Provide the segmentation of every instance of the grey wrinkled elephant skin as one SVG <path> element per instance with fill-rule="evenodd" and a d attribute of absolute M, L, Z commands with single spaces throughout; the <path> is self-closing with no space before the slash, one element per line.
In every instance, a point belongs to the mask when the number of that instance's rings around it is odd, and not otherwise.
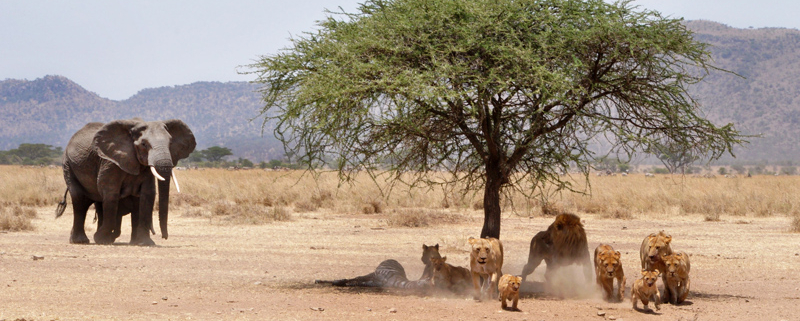
<path fill-rule="evenodd" d="M 180 120 L 154 121 L 148 122 L 136 118 L 128 120 L 117 120 L 107 123 L 89 123 L 73 135 L 66 148 L 63 158 L 63 169 L 68 193 L 71 197 L 74 219 L 69 243 L 89 243 L 84 227 L 87 210 L 94 203 L 97 210 L 98 227 L 92 239 L 99 244 L 110 244 L 120 236 L 121 217 L 131 212 L 131 244 L 142 245 L 155 245 L 149 234 L 152 229 L 152 217 L 156 192 L 156 183 L 151 167 L 165 180 L 158 182 L 160 232 L 165 240 L 168 236 L 167 228 L 169 187 L 173 166 L 181 159 L 188 157 L 196 145 L 195 138 L 188 126 Z M 66 205 L 66 195 L 56 211 L 56 218 L 62 215 Z"/>

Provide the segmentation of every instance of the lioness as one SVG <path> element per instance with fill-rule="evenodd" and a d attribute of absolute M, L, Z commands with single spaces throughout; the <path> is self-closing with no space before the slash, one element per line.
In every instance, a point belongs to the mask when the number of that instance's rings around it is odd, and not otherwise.
<path fill-rule="evenodd" d="M 614 283 L 615 278 L 618 284 L 618 290 L 616 294 L 615 299 L 621 302 L 623 300 L 626 281 L 620 259 L 621 255 L 619 251 L 615 251 L 610 245 L 601 244 L 595 249 L 594 258 L 597 284 L 604 290 L 604 299 L 610 300 L 612 296 Z"/>
<path fill-rule="evenodd" d="M 641 246 L 640 253 L 642 269 L 650 271 L 657 269 L 664 272 L 664 264 L 661 258 L 663 254 L 673 254 L 670 246 L 671 236 L 666 234 L 663 230 L 659 232 L 651 234 L 644 239 Z"/>
<path fill-rule="evenodd" d="M 690 264 L 689 255 L 682 251 L 678 251 L 670 255 L 663 255 L 662 258 L 665 264 L 666 268 L 664 275 L 666 280 L 664 284 L 665 290 L 664 300 L 672 304 L 678 304 L 684 302 L 688 294 L 690 287 L 690 278 L 689 280 Z"/>
<path fill-rule="evenodd" d="M 504 310 L 508 309 L 507 304 L 507 300 L 513 300 L 512 305 L 511 311 L 520 311 L 517 307 L 519 299 L 519 291 L 520 285 L 522 281 L 522 277 L 505 274 L 500 279 L 498 283 L 498 290 L 500 294 L 501 308 Z"/>
<path fill-rule="evenodd" d="M 471 279 L 471 271 L 465 268 L 458 266 L 454 266 L 446 262 L 446 256 L 439 258 L 431 258 L 433 269 L 432 284 L 438 288 L 443 289 L 447 289 L 455 293 L 464 293 L 469 287 L 469 283 Z"/>
<path fill-rule="evenodd" d="M 658 278 L 660 274 L 659 270 L 651 271 L 641 270 L 642 278 L 637 279 L 632 286 L 631 294 L 632 308 L 638 310 L 638 301 L 641 300 L 644 305 L 645 309 L 649 309 L 648 305 L 649 301 L 653 301 L 656 310 L 660 310 L 659 304 L 660 302 L 660 294 L 656 285 Z"/>
<path fill-rule="evenodd" d="M 422 276 L 421 275 L 420 279 L 430 279 L 433 275 L 433 269 L 432 258 L 440 259 L 441 257 L 438 251 L 439 247 L 438 243 L 430 247 L 424 244 L 422 245 L 423 251 L 421 259 L 424 265 L 425 265 Z"/>
<path fill-rule="evenodd" d="M 640 251 L 640 256 L 642 265 L 642 269 L 650 271 L 656 270 L 665 271 L 666 269 L 662 256 L 665 254 L 673 254 L 670 245 L 672 238 L 662 230 L 657 233 L 653 233 L 649 235 L 643 240 Z M 669 289 L 665 287 L 664 294 L 665 297 L 670 297 Z M 666 274 L 662 274 L 662 281 L 666 286 Z"/>
<path fill-rule="evenodd" d="M 503 249 L 502 244 L 499 239 L 493 238 L 484 238 L 478 239 L 471 237 L 468 240 L 472 248 L 470 252 L 470 268 L 472 275 L 472 280 L 475 292 L 474 297 L 475 300 L 480 300 L 484 294 L 490 294 L 492 298 L 496 298 L 496 290 L 499 279 L 502 274 L 503 254 Z M 480 285 L 482 276 L 484 280 L 484 284 Z"/>

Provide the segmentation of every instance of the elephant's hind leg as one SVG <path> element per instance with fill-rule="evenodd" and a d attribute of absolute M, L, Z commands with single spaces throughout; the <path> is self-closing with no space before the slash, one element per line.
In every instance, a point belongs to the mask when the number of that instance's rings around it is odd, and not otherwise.
<path fill-rule="evenodd" d="M 88 209 L 93 202 L 77 193 L 72 193 L 71 191 L 73 210 L 73 225 L 70 238 L 70 243 L 75 244 L 88 244 L 90 241 L 86 234 L 84 226 L 86 216 Z"/>

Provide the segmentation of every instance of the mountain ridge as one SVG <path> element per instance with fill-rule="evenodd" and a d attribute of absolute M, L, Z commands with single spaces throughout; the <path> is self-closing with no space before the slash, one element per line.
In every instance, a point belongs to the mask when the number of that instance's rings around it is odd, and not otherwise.
<path fill-rule="evenodd" d="M 216 145 L 231 148 L 235 156 L 258 161 L 283 158 L 283 146 L 272 136 L 274 125 L 268 122 L 262 131 L 262 118 L 259 114 L 263 104 L 257 91 L 260 85 L 246 82 L 225 82 L 203 81 L 190 84 L 143 89 L 127 99 L 118 101 L 101 97 L 63 76 L 49 75 L 32 81 L 11 79 L 0 81 L 0 150 L 14 149 L 21 143 L 40 143 L 64 147 L 73 133 L 88 122 L 140 117 L 146 120 L 178 118 L 187 123 L 197 136 L 199 150 Z M 734 149 L 737 159 L 725 158 L 723 162 L 784 162 L 800 158 L 800 102 L 800 82 L 796 81 L 800 69 L 800 30 L 779 28 L 740 29 L 705 20 L 684 21 L 697 40 L 707 43 L 715 66 L 732 72 L 712 70 L 704 80 L 690 88 L 690 93 L 701 103 L 703 112 L 717 125 L 733 123 L 744 133 L 761 136 L 750 138 L 751 144 Z"/>

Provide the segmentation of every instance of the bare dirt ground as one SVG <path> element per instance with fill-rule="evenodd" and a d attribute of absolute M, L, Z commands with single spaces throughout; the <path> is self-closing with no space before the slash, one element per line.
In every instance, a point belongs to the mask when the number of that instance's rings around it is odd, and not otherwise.
<path fill-rule="evenodd" d="M 518 312 L 502 311 L 498 301 L 475 302 L 471 298 L 439 295 L 425 297 L 394 291 L 357 288 L 346 289 L 314 284 L 314 280 L 352 277 L 369 273 L 384 259 L 394 258 L 404 265 L 411 280 L 422 275 L 421 244 L 439 244 L 449 263 L 468 266 L 467 237 L 477 235 L 481 224 L 480 213 L 471 213 L 463 223 L 422 228 L 388 228 L 382 215 L 345 215 L 325 213 L 294 214 L 295 220 L 257 226 L 245 225 L 223 226 L 210 224 L 207 219 L 180 217 L 180 210 L 171 212 L 169 241 L 155 238 L 158 247 L 125 246 L 131 232 L 127 221 L 117 245 L 68 245 L 71 212 L 54 221 L 51 208 L 41 208 L 34 222 L 37 231 L 0 233 L 0 320 L 101 320 L 203 319 L 310 320 L 469 320 L 492 319 L 527 320 L 800 320 L 800 273 L 800 234 L 787 233 L 788 218 L 723 217 L 720 222 L 705 222 L 701 216 L 625 220 L 605 219 L 583 214 L 591 251 L 600 242 L 612 244 L 621 253 L 628 281 L 625 301 L 618 303 L 602 302 L 596 293 L 586 298 L 560 298 L 543 287 L 543 264 L 524 285 Z M 645 235 L 663 229 L 673 236 L 673 248 L 692 254 L 692 290 L 687 302 L 678 306 L 663 304 L 660 311 L 649 313 L 631 310 L 630 287 L 640 268 L 638 249 Z M 512 216 L 504 217 L 502 235 L 505 251 L 504 273 L 519 274 L 527 258 L 530 238 L 552 222 L 552 217 L 526 218 Z"/>

